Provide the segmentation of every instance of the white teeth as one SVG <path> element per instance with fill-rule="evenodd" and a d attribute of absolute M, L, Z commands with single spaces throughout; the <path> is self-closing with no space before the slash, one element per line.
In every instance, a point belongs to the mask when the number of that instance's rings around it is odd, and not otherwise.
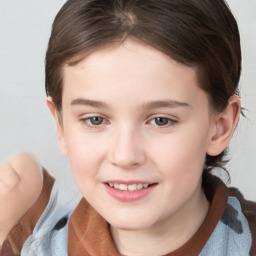
<path fill-rule="evenodd" d="M 135 191 L 143 189 L 149 187 L 149 184 L 129 184 L 131 185 L 124 184 L 112 183 L 108 183 L 110 187 L 115 187 L 113 188 L 118 189 L 124 191 Z"/>
<path fill-rule="evenodd" d="M 143 188 L 143 184 L 138 184 L 137 187 L 138 191 L 139 190 Z"/>
<path fill-rule="evenodd" d="M 128 185 L 128 190 L 131 191 L 136 191 L 137 189 L 137 185 L 135 184 L 131 184 L 133 185 Z"/>
<path fill-rule="evenodd" d="M 119 184 L 119 190 L 123 190 L 126 191 L 128 187 L 126 184 Z"/>

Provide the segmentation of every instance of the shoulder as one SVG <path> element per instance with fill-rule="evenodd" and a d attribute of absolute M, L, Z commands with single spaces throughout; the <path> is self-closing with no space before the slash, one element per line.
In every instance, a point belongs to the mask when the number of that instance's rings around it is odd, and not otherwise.
<path fill-rule="evenodd" d="M 252 244 L 250 252 L 250 255 L 256 255 L 256 203 L 245 199 L 241 192 L 236 188 L 229 188 L 229 192 L 230 196 L 237 198 L 241 206 L 242 211 L 244 215 L 248 222 L 252 238 Z"/>
<path fill-rule="evenodd" d="M 217 226 L 212 235 L 211 240 L 212 243 L 208 243 L 212 249 L 216 250 L 220 249 L 221 245 L 228 247 L 229 254 L 224 255 L 245 255 L 256 256 L 256 203 L 245 199 L 240 191 L 236 188 L 229 188 L 223 183 L 221 179 L 216 176 L 211 175 L 207 175 L 206 180 L 206 186 L 204 187 L 206 195 L 211 204 L 218 202 L 223 201 L 223 198 L 228 198 L 223 205 L 223 212 Z M 222 255 L 219 251 L 217 255 Z"/>

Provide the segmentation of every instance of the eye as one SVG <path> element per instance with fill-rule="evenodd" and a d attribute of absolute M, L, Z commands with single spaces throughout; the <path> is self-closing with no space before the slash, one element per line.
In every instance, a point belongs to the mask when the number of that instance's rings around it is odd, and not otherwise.
<path fill-rule="evenodd" d="M 89 120 L 92 125 L 97 125 L 95 126 L 100 125 L 104 122 L 104 119 L 101 117 L 95 116 L 97 117 L 92 117 L 88 119 L 88 122 Z"/>
<path fill-rule="evenodd" d="M 169 118 L 163 117 L 157 117 L 152 119 L 151 119 L 149 123 L 154 125 L 162 127 L 167 126 L 173 125 L 178 121 L 173 120 Z"/>
<path fill-rule="evenodd" d="M 91 117 L 82 119 L 80 120 L 88 126 L 98 126 L 102 125 L 106 123 L 106 120 L 103 118 L 99 116 L 95 116 Z"/>

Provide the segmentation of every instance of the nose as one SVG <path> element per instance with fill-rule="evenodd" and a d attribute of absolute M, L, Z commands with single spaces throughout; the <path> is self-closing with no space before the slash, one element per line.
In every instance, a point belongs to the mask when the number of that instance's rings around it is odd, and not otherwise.
<path fill-rule="evenodd" d="M 114 137 L 111 143 L 110 158 L 111 163 L 116 166 L 123 169 L 132 169 L 136 168 L 140 166 L 145 162 L 146 158 L 145 150 L 144 150 L 142 137 L 136 129 L 131 129 L 127 127 L 123 127 L 115 131 Z"/>

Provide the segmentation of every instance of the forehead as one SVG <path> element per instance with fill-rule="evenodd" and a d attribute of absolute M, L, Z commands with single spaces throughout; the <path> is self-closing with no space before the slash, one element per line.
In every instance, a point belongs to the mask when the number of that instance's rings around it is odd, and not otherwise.
<path fill-rule="evenodd" d="M 122 98 L 122 96 L 133 98 L 138 96 L 137 93 L 143 92 L 144 96 L 150 98 L 156 96 L 163 97 L 167 91 L 176 96 L 177 100 L 192 97 L 193 94 L 189 94 L 188 91 L 195 92 L 195 89 L 201 91 L 198 85 L 197 73 L 195 67 L 189 67 L 183 64 L 179 63 L 163 53 L 147 45 L 145 45 L 129 40 L 127 40 L 124 44 L 110 46 L 98 50 L 91 54 L 75 65 L 64 67 L 63 74 L 63 99 L 81 97 L 80 93 L 84 93 L 88 96 L 100 98 L 108 96 L 113 99 L 113 93 L 118 93 L 117 100 Z"/>
<path fill-rule="evenodd" d="M 129 64 L 129 61 L 133 62 L 136 57 L 136 61 L 141 60 L 145 63 L 146 60 L 150 61 L 154 61 L 155 63 L 159 62 L 163 62 L 163 61 L 167 63 L 171 62 L 177 65 L 182 65 L 174 60 L 170 57 L 158 50 L 151 46 L 139 41 L 135 40 L 128 39 L 122 43 L 106 44 L 105 46 L 101 47 L 87 53 L 87 52 L 77 55 L 69 61 L 68 60 L 68 65 L 64 66 L 64 71 L 70 68 L 75 67 L 77 70 L 86 67 L 84 66 L 100 65 L 98 64 L 111 61 L 115 61 L 117 56 L 119 63 L 125 63 Z"/>

